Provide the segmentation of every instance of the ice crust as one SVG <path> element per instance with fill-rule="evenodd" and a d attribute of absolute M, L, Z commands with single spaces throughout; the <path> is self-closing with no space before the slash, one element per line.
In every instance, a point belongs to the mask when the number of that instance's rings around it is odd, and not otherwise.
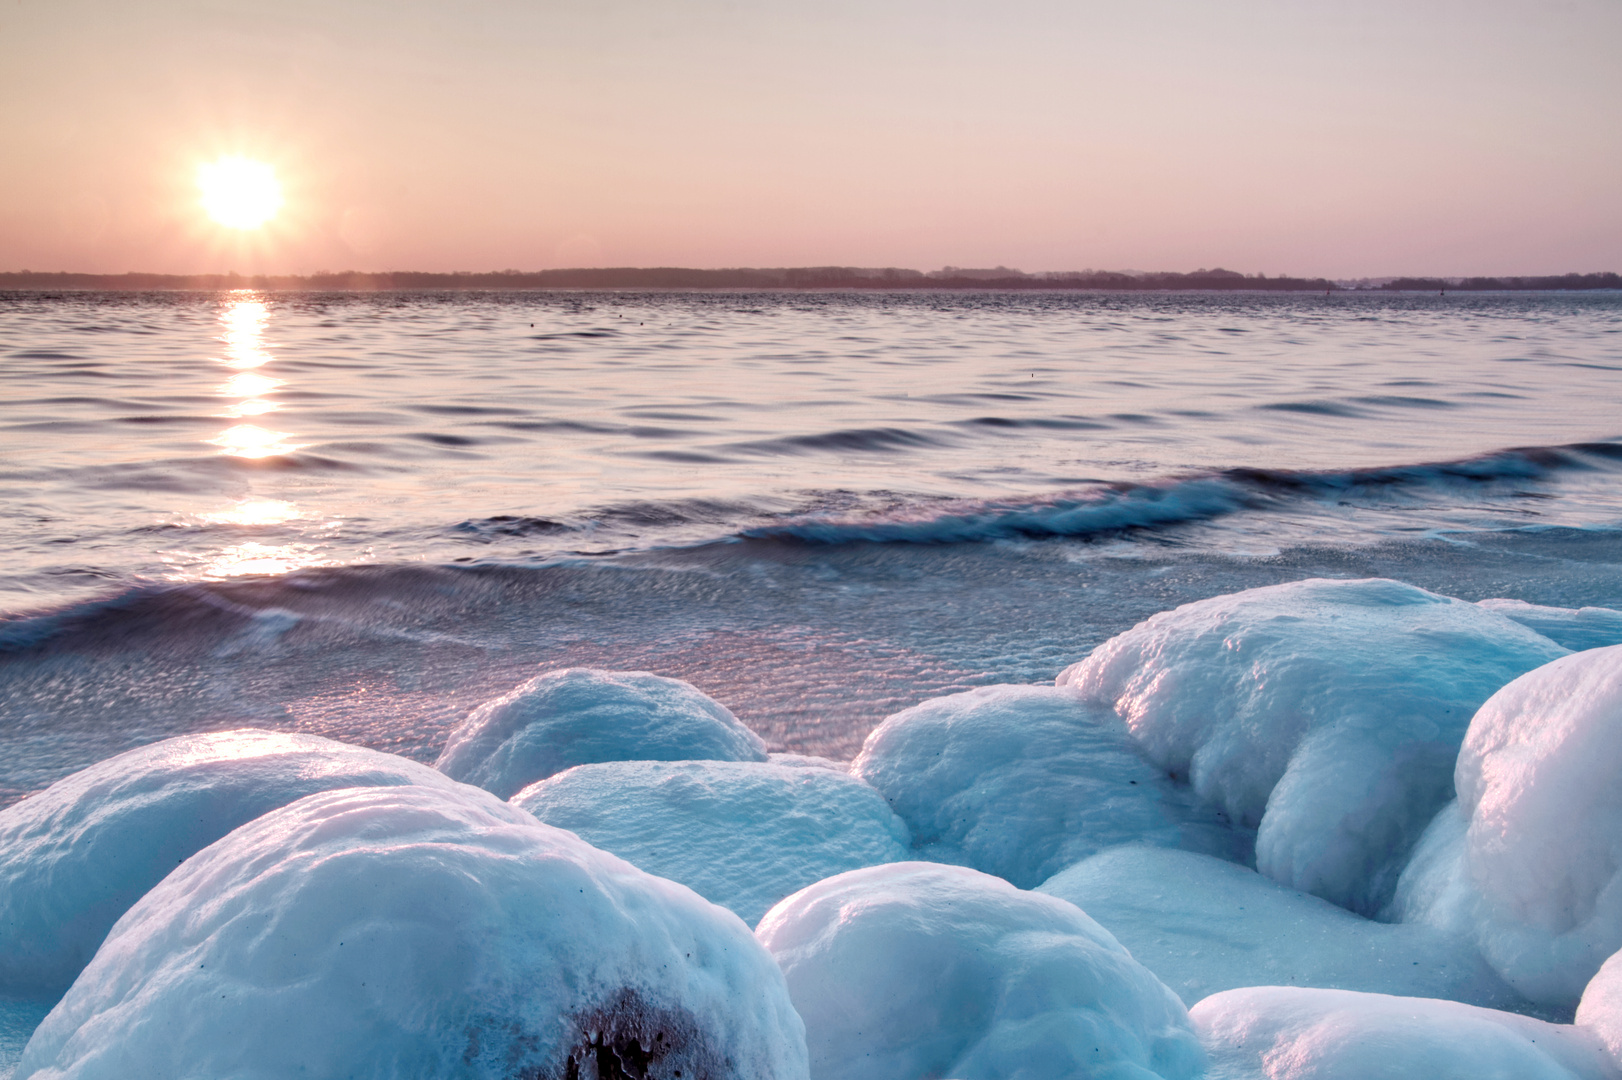
<path fill-rule="evenodd" d="M 1622 644 L 1622 611 L 1593 606 L 1574 609 L 1537 605 L 1519 600 L 1496 598 L 1479 601 L 1480 606 L 1514 620 L 1574 651 Z"/>
<path fill-rule="evenodd" d="M 1226 991 L 1204 999 L 1189 1011 L 1210 1059 L 1209 1080 L 1616 1080 L 1622 1073 L 1594 1033 L 1580 1027 L 1550 1023 L 1517 1014 L 1448 1001 L 1339 990 L 1265 986 Z"/>
<path fill-rule="evenodd" d="M 225 1077 L 270 1080 L 296 1076 L 375 1078 L 433 1077 L 583 1080 L 587 1077 L 703 1077 L 780 1080 L 807 1076 L 803 1026 L 791 1007 L 781 972 L 736 917 L 677 884 L 653 877 L 475 788 L 348 789 L 313 795 L 244 826 L 190 859 L 123 916 L 87 970 L 32 1037 L 17 1078 Z"/>
<path fill-rule="evenodd" d="M 1457 801 L 1438 813 L 1403 875 L 1391 914 L 1473 935 L 1486 959 L 1523 995 L 1548 1007 L 1575 1007 L 1589 979 L 1622 945 L 1622 738 L 1622 645 L 1579 652 L 1554 661 L 1508 684 L 1481 707 L 1472 723 L 1456 764 Z"/>
<path fill-rule="evenodd" d="M 1598 1038 L 1616 1062 L 1622 1063 L 1622 953 L 1617 953 L 1607 960 L 1585 989 L 1575 1015 L 1575 1022 Z"/>
<path fill-rule="evenodd" d="M 803 887 L 846 870 L 911 858 L 906 827 L 873 788 L 846 773 L 817 764 L 793 766 L 747 762 L 619 762 L 577 766 L 526 788 L 510 801 L 548 823 L 574 832 L 588 842 L 621 857 L 647 871 L 683 883 L 711 901 L 729 908 L 752 927 L 773 904 Z"/>
<path fill-rule="evenodd" d="M 727 709 L 686 682 L 646 673 L 570 668 L 546 672 L 476 709 L 453 730 L 435 766 L 450 777 L 484 788 L 505 799 L 530 784 L 577 765 L 609 761 L 702 759 L 734 761 L 766 761 L 766 745 Z"/>
<path fill-rule="evenodd" d="M 1223 813 L 1205 804 L 1146 759 L 1113 712 L 1064 687 L 1003 684 L 932 699 L 887 718 L 868 737 L 851 771 L 878 789 L 910 828 L 915 848 L 923 858 L 966 865 L 1030 889 L 1059 870 L 1103 848 L 1132 841 L 1190 848 L 1245 860 L 1250 853 L 1251 835 L 1230 828 Z"/>
<path fill-rule="evenodd" d="M 1526 1006 L 1482 959 L 1470 939 L 1425 926 L 1386 924 L 1363 918 L 1319 898 L 1284 887 L 1244 867 L 1192 852 L 1126 845 L 1101 852 L 1047 880 L 1037 890 L 1065 899 L 1090 914 L 1190 1006 L 1213 993 L 1236 988 L 1265 985 L 1322 987 L 1458 1000 L 1499 1009 Z"/>
<path fill-rule="evenodd" d="M 1020 1078 L 1103 1077 L 1138 1080 L 1193 1078 L 1201 1075 L 1203 1058 L 1183 1004 L 1094 921 L 1072 905 L 1051 896 L 1018 890 L 1004 880 L 961 867 L 912 862 L 851 871 L 812 885 L 772 908 L 756 933 L 782 967 L 794 1004 L 805 1022 L 813 1077 L 817 1080 L 1014 1080 Z"/>
<path fill-rule="evenodd" d="M 1256 866 L 1274 880 L 1367 915 L 1387 903 L 1410 850 L 1441 806 L 1451 797 L 1454 757 L 1476 707 L 1510 680 L 1567 652 L 1551 640 L 1494 611 L 1387 579 L 1313 579 L 1217 597 L 1161 613 L 1105 643 L 1059 676 L 1058 683 L 1112 706 L 1151 758 L 1243 824 L 1257 826 Z"/>
<path fill-rule="evenodd" d="M 307 795 L 336 788 L 414 784 L 448 788 L 453 783 L 437 771 L 403 758 L 308 735 L 244 729 L 174 738 L 123 753 L 76 773 L 0 812 L 0 995 L 55 998 L 69 987 L 120 915 L 184 860 L 245 822 Z"/>

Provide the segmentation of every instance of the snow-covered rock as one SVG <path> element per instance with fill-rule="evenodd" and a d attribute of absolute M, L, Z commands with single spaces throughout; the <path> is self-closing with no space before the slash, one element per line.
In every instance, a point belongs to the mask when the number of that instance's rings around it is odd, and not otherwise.
<path fill-rule="evenodd" d="M 1020 891 L 1001 879 L 960 867 L 914 862 L 851 871 L 818 883 L 784 900 L 764 917 L 756 933 L 782 967 L 796 1008 L 805 1021 L 813 1077 L 819 1080 L 891 1080 L 1098 1077 L 1143 1080 L 1198 1077 L 1203 1058 L 1182 1003 L 1090 917 L 1056 897 Z"/>
<path fill-rule="evenodd" d="M 805 886 L 847 870 L 911 858 L 906 828 L 874 789 L 845 772 L 818 765 L 795 767 L 772 763 L 700 761 L 672 762 L 637 761 L 579 765 L 526 788 L 509 801 L 545 822 L 569 830 L 649 872 L 678 881 L 754 925 L 771 905 Z"/>
<path fill-rule="evenodd" d="M 1585 989 L 1575 1015 L 1575 1022 L 1597 1037 L 1617 1063 L 1622 1067 L 1622 951 L 1608 959 Z"/>
<path fill-rule="evenodd" d="M 1580 650 L 1622 644 L 1622 611 L 1593 606 L 1574 609 L 1537 605 L 1519 600 L 1495 598 L 1478 601 L 1479 605 L 1529 627 L 1569 649 Z"/>
<path fill-rule="evenodd" d="M 1369 915 L 1389 899 L 1407 855 L 1439 808 L 1452 796 L 1452 769 L 1459 744 L 1477 707 L 1510 680 L 1567 652 L 1553 641 L 1492 610 L 1393 581 L 1314 579 L 1216 597 L 1159 614 L 1105 643 L 1057 680 L 1113 707 L 1151 758 L 1243 824 L 1257 826 L 1256 866 L 1274 880 Z"/>
<path fill-rule="evenodd" d="M 807 1076 L 803 1026 L 792 1009 L 780 971 L 737 918 L 677 884 L 653 877 L 474 788 L 399 787 L 343 790 L 314 795 L 257 819 L 195 855 L 125 914 L 87 969 L 32 1037 L 17 1079 L 85 1080 L 172 1077 L 284 1080 L 288 1077 L 455 1078 L 670 1076 L 781 1080 Z"/>
<path fill-rule="evenodd" d="M 405 759 L 308 735 L 246 729 L 177 737 L 123 753 L 78 772 L 0 812 L 0 995 L 56 997 L 75 979 L 120 915 L 189 856 L 246 822 L 314 792 L 346 787 L 415 784 L 449 788 L 454 783 L 432 769 Z"/>
<path fill-rule="evenodd" d="M 486 789 L 507 799 L 522 788 L 575 765 L 621 760 L 689 760 L 766 761 L 766 745 L 727 709 L 686 682 L 645 673 L 573 668 L 545 672 L 504 695 L 481 705 L 453 730 L 435 766 L 451 777 Z"/>
<path fill-rule="evenodd" d="M 1339 990 L 1286 987 L 1255 987 L 1227 991 L 1202 1000 L 1190 1011 L 1210 1060 L 1209 1080 L 1618 1080 L 1622 1075 L 1594 1034 L 1580 1027 L 1549 1023 L 1526 1016 L 1449 1001 Z"/>
<path fill-rule="evenodd" d="M 1524 996 L 1551 1007 L 1575 1007 L 1592 975 L 1622 946 L 1622 667 L 1622 645 L 1570 654 L 1529 673 L 1501 689 L 1476 714 L 1457 760 L 1458 800 L 1437 815 L 1404 873 L 1391 911 L 1394 916 L 1472 934 L 1486 959 Z"/>
<path fill-rule="evenodd" d="M 1470 939 L 1426 926 L 1380 923 L 1358 916 L 1319 898 L 1287 888 L 1242 866 L 1186 851 L 1128 846 L 1106 850 L 1054 876 L 1037 889 L 1072 902 L 1098 921 L 1142 963 L 1190 1004 L 1227 989 L 1264 985 L 1321 987 L 1458 1000 L 1496 1008 L 1518 1008 L 1525 1004 L 1483 960 Z"/>
<path fill-rule="evenodd" d="M 967 865 L 1029 889 L 1061 869 L 1106 847 L 1129 842 L 1185 847 L 1239 859 L 1247 859 L 1252 838 L 1247 831 L 1231 829 L 1221 811 L 1208 806 L 1146 759 L 1113 712 L 1064 687 L 1000 684 L 933 699 L 890 716 L 869 735 L 851 771 L 875 787 L 909 826 L 915 847 L 926 859 Z"/>

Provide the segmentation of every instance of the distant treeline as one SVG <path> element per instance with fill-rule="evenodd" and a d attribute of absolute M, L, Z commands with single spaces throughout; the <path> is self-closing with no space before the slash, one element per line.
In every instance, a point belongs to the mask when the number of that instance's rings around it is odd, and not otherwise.
<path fill-rule="evenodd" d="M 84 290 L 132 291 L 253 289 L 266 291 L 355 292 L 467 290 L 474 291 L 569 289 L 633 290 L 830 289 L 867 290 L 965 290 L 969 289 L 1155 291 L 1187 290 L 1334 291 L 1348 288 L 1323 278 L 1248 275 L 1222 269 L 1151 273 L 1093 271 L 1028 273 L 1001 267 L 988 270 L 951 268 L 927 273 L 911 269 L 832 267 L 711 270 L 669 267 L 437 273 L 425 272 L 344 272 L 303 275 L 201 275 L 41 273 L 27 271 L 0 273 L 0 290 Z M 1622 277 L 1613 272 L 1549 277 L 1471 278 L 1455 279 L 1399 278 L 1368 285 L 1385 291 L 1622 289 Z"/>
<path fill-rule="evenodd" d="M 1554 276 L 1514 277 L 1417 278 L 1406 277 L 1393 279 L 1378 286 L 1383 290 L 1400 291 L 1535 291 L 1560 290 L 1622 289 L 1622 275 L 1607 272 L 1584 274 L 1572 273 Z"/>

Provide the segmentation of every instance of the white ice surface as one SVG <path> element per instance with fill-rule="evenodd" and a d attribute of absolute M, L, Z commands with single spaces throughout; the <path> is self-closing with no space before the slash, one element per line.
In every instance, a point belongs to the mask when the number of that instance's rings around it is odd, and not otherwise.
<path fill-rule="evenodd" d="M 1209 1080 L 1617 1080 L 1622 1074 L 1593 1033 L 1579 1027 L 1549 1023 L 1521 1015 L 1448 1001 L 1339 990 L 1265 986 L 1227 991 L 1202 1000 L 1190 1011 L 1210 1059 Z"/>
<path fill-rule="evenodd" d="M 1622 611 L 1600 607 L 1586 607 L 1574 609 L 1536 605 L 1519 600 L 1495 598 L 1478 601 L 1480 606 L 1512 619 L 1550 638 L 1568 649 L 1579 650 L 1622 644 Z"/>
<path fill-rule="evenodd" d="M 25 1051 L 17 1078 L 282 1080 L 296 1076 L 381 1079 L 563 1077 L 571 1057 L 580 1077 L 608 1075 L 608 1055 L 652 1058 L 651 1075 L 769 1080 L 806 1077 L 803 1027 L 790 1004 L 781 973 L 737 918 L 675 883 L 653 877 L 474 788 L 355 788 L 315 795 L 259 818 L 194 856 L 125 914 L 82 976 L 39 1028 Z"/>
<path fill-rule="evenodd" d="M 1616 1062 L 1622 1063 L 1622 951 L 1607 960 L 1585 989 L 1575 1015 L 1575 1022 L 1598 1038 Z"/>
<path fill-rule="evenodd" d="M 407 759 L 307 735 L 243 729 L 173 738 L 103 760 L 0 812 L 0 994 L 53 999 L 67 989 L 120 915 L 189 856 L 244 823 L 313 792 L 345 787 L 415 784 L 447 788 L 453 785 L 440 773 Z"/>
<path fill-rule="evenodd" d="M 1387 902 L 1409 851 L 1452 791 L 1453 762 L 1475 708 L 1511 679 L 1567 652 L 1561 646 L 1499 613 L 1395 581 L 1314 579 L 1216 597 L 1164 612 L 1108 641 L 1057 680 L 1113 707 L 1152 759 L 1243 823 L 1257 826 L 1256 866 L 1266 876 L 1367 915 Z"/>
<path fill-rule="evenodd" d="M 708 760 L 766 761 L 765 743 L 734 717 L 730 711 L 686 682 L 646 673 L 572 668 L 549 671 L 525 682 L 507 694 L 481 705 L 453 730 L 435 766 L 453 778 L 481 787 L 507 799 L 524 787 L 578 764 L 627 760 Z"/>
<path fill-rule="evenodd" d="M 1186 851 L 1130 846 L 1106 850 L 1056 875 L 1038 889 L 1074 903 L 1111 932 L 1134 956 L 1191 1005 L 1215 992 L 1242 987 L 1270 985 L 1322 987 L 1459 1000 L 1496 1008 L 1517 1008 L 1525 1004 L 1480 957 L 1471 940 L 1427 926 L 1386 924 L 1363 918 L 1321 899 L 1284 887 L 1242 866 Z"/>
<path fill-rule="evenodd" d="M 756 933 L 782 966 L 794 1003 L 805 1023 L 815 1080 L 1003 1080 L 1084 1077 L 1141 1080 L 1199 1077 L 1203 1059 L 1182 1003 L 1086 914 L 1055 897 L 1018 890 L 1004 880 L 961 867 L 913 862 L 852 871 L 818 883 L 784 900 L 764 917 Z"/>
<path fill-rule="evenodd" d="M 911 829 L 915 849 L 925 858 L 964 865 L 1003 877 L 1022 888 L 1032 888 L 1059 870 L 1105 847 L 1131 842 L 1191 848 L 1237 859 L 1248 858 L 1252 839 L 1247 831 L 1231 829 L 1221 812 L 1205 804 L 1147 760 L 1113 712 L 1064 687 L 1001 684 L 929 700 L 889 717 L 869 735 L 851 770 L 879 790 Z"/>
<path fill-rule="evenodd" d="M 750 762 L 638 762 L 580 765 L 525 788 L 510 801 L 548 823 L 569 830 L 649 872 L 681 882 L 713 902 L 731 909 L 752 927 L 775 902 L 808 885 L 846 870 L 911 858 L 906 828 L 873 788 L 846 773 L 818 765 L 791 766 Z"/>
<path fill-rule="evenodd" d="M 1524 996 L 1551 1007 L 1573 1008 L 1591 977 L 1622 945 L 1622 735 L 1622 645 L 1570 654 L 1526 675 L 1497 692 L 1474 717 L 1457 762 L 1458 801 L 1437 815 L 1404 873 L 1391 911 L 1396 917 L 1472 934 L 1489 962 Z"/>

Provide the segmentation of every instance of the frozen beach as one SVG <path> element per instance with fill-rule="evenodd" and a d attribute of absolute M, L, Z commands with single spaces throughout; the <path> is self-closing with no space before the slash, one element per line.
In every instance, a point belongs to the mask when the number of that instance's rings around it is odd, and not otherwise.
<path fill-rule="evenodd" d="M 581 294 L 293 296 L 245 294 L 0 296 L 0 536 L 0 998 L 0 1069 L 22 1076 L 702 1076 L 992 1080 L 1003 1077 L 1622 1077 L 1622 849 L 1622 406 L 1622 296 Z"/>

